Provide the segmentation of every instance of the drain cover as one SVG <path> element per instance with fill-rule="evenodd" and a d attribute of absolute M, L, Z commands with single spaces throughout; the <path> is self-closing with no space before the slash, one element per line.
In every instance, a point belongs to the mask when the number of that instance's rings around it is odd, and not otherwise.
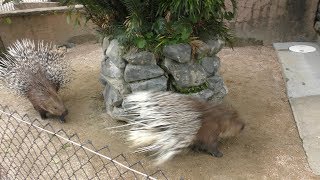
<path fill-rule="evenodd" d="M 303 53 L 307 53 L 316 51 L 316 48 L 311 46 L 305 45 L 296 45 L 289 47 L 289 50 L 294 52 Z"/>

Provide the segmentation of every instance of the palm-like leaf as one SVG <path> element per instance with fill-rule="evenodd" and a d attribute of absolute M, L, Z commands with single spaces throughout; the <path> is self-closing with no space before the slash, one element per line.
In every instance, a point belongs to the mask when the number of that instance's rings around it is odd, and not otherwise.
<path fill-rule="evenodd" d="M 193 37 L 198 36 L 203 33 L 210 34 L 214 36 L 218 36 L 228 42 L 232 37 L 228 28 L 224 25 L 224 20 L 231 20 L 234 16 L 236 8 L 236 0 L 227 0 L 231 3 L 232 9 L 228 10 L 225 5 L 225 0 L 137 0 L 60 0 L 64 1 L 83 4 L 87 12 L 88 18 L 100 27 L 100 31 L 105 34 L 112 35 L 127 46 L 136 46 L 146 48 L 160 48 L 167 44 L 177 43 L 189 41 Z"/>

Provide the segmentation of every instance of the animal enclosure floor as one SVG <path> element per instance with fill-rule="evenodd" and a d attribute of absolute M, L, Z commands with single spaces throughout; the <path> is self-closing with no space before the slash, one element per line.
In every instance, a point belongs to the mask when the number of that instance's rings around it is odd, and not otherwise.
<path fill-rule="evenodd" d="M 311 168 L 315 174 L 320 175 L 320 99 L 320 48 L 316 43 L 312 43 L 289 42 L 291 43 L 275 43 L 274 46 L 277 52 L 279 60 L 283 68 L 283 72 L 286 79 L 286 83 L 289 99 L 302 142 Z M 301 53 L 293 52 L 288 50 L 291 45 L 308 45 L 316 48 L 316 51 L 308 53 Z"/>
<path fill-rule="evenodd" d="M 177 157 L 160 167 L 170 179 L 178 179 L 182 176 L 186 179 L 293 179 L 319 179 L 310 170 L 292 114 L 285 89 L 285 83 L 282 78 L 280 65 L 277 61 L 275 52 L 272 47 L 256 46 L 252 47 L 242 47 L 233 49 L 225 48 L 218 54 L 222 62 L 221 73 L 229 90 L 226 101 L 238 109 L 247 124 L 245 130 L 239 137 L 224 141 L 219 148 L 225 155 L 221 158 L 215 158 L 207 154 L 188 152 Z M 65 124 L 61 124 L 56 120 L 49 120 L 54 127 L 65 129 L 69 134 L 78 133 L 81 139 L 85 140 L 90 139 L 98 148 L 108 144 L 114 155 L 124 153 L 132 161 L 144 159 L 144 167 L 152 168 L 148 158 L 143 154 L 132 154 L 125 141 L 123 135 L 111 133 L 104 128 L 120 124 L 113 120 L 105 113 L 102 92 L 103 88 L 99 81 L 100 65 L 102 58 L 102 52 L 99 44 L 83 44 L 70 49 L 66 57 L 72 65 L 73 73 L 71 82 L 61 91 L 61 95 L 69 111 Z M 25 98 L 14 95 L 5 88 L 0 88 L 0 104 L 6 104 L 22 113 L 27 113 L 33 117 L 39 117 L 31 105 Z"/>

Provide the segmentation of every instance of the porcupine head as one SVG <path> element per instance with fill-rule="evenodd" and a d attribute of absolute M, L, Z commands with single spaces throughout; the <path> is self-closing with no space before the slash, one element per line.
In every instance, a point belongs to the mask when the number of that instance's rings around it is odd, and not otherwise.
<path fill-rule="evenodd" d="M 64 121 L 68 112 L 57 92 L 66 81 L 67 67 L 66 61 L 62 59 L 64 52 L 59 49 L 53 47 L 52 44 L 47 44 L 42 41 L 38 42 L 37 44 L 28 39 L 25 39 L 20 41 L 19 40 L 9 46 L 3 58 L 0 57 L 0 78 L 7 83 L 8 87 L 25 96 L 29 99 L 33 106 L 39 113 L 42 119 L 46 119 L 48 114 L 59 116 L 61 121 Z"/>
<path fill-rule="evenodd" d="M 218 145 L 219 139 L 223 138 L 222 139 L 236 136 L 244 130 L 245 124 L 242 119 L 234 108 L 226 106 L 226 104 L 221 104 L 215 105 L 205 102 L 197 102 L 196 110 L 202 111 L 201 122 L 200 128 L 197 133 L 196 139 L 192 147 L 198 150 L 204 150 L 216 157 L 222 157 L 223 155 L 218 149 Z M 198 104 L 206 104 L 202 106 Z"/>
<path fill-rule="evenodd" d="M 34 107 L 40 114 L 41 118 L 43 119 L 47 118 L 48 113 L 52 115 L 58 116 L 63 123 L 65 121 L 65 117 L 68 113 L 68 111 L 65 106 L 63 102 L 59 96 L 57 92 L 58 87 L 57 87 L 48 81 L 40 71 L 36 75 L 31 77 L 33 79 L 29 89 L 26 94 L 28 98 Z"/>

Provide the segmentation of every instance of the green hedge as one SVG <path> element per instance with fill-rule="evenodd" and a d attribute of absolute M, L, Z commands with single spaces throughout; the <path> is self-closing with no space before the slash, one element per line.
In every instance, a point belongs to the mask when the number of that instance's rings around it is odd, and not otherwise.
<path fill-rule="evenodd" d="M 87 19 L 93 21 L 99 28 L 100 33 L 118 39 L 120 43 L 128 47 L 134 46 L 141 49 L 145 49 L 158 52 L 164 45 L 182 43 L 187 43 L 197 39 L 202 36 L 216 36 L 228 42 L 232 41 L 232 35 L 224 22 L 233 19 L 235 14 L 236 4 L 235 0 L 229 0 L 225 2 L 225 0 L 61 0 L 62 4 L 69 5 L 78 3 L 84 5 L 87 15 Z M 230 5 L 229 10 L 225 6 L 228 1 Z"/>

